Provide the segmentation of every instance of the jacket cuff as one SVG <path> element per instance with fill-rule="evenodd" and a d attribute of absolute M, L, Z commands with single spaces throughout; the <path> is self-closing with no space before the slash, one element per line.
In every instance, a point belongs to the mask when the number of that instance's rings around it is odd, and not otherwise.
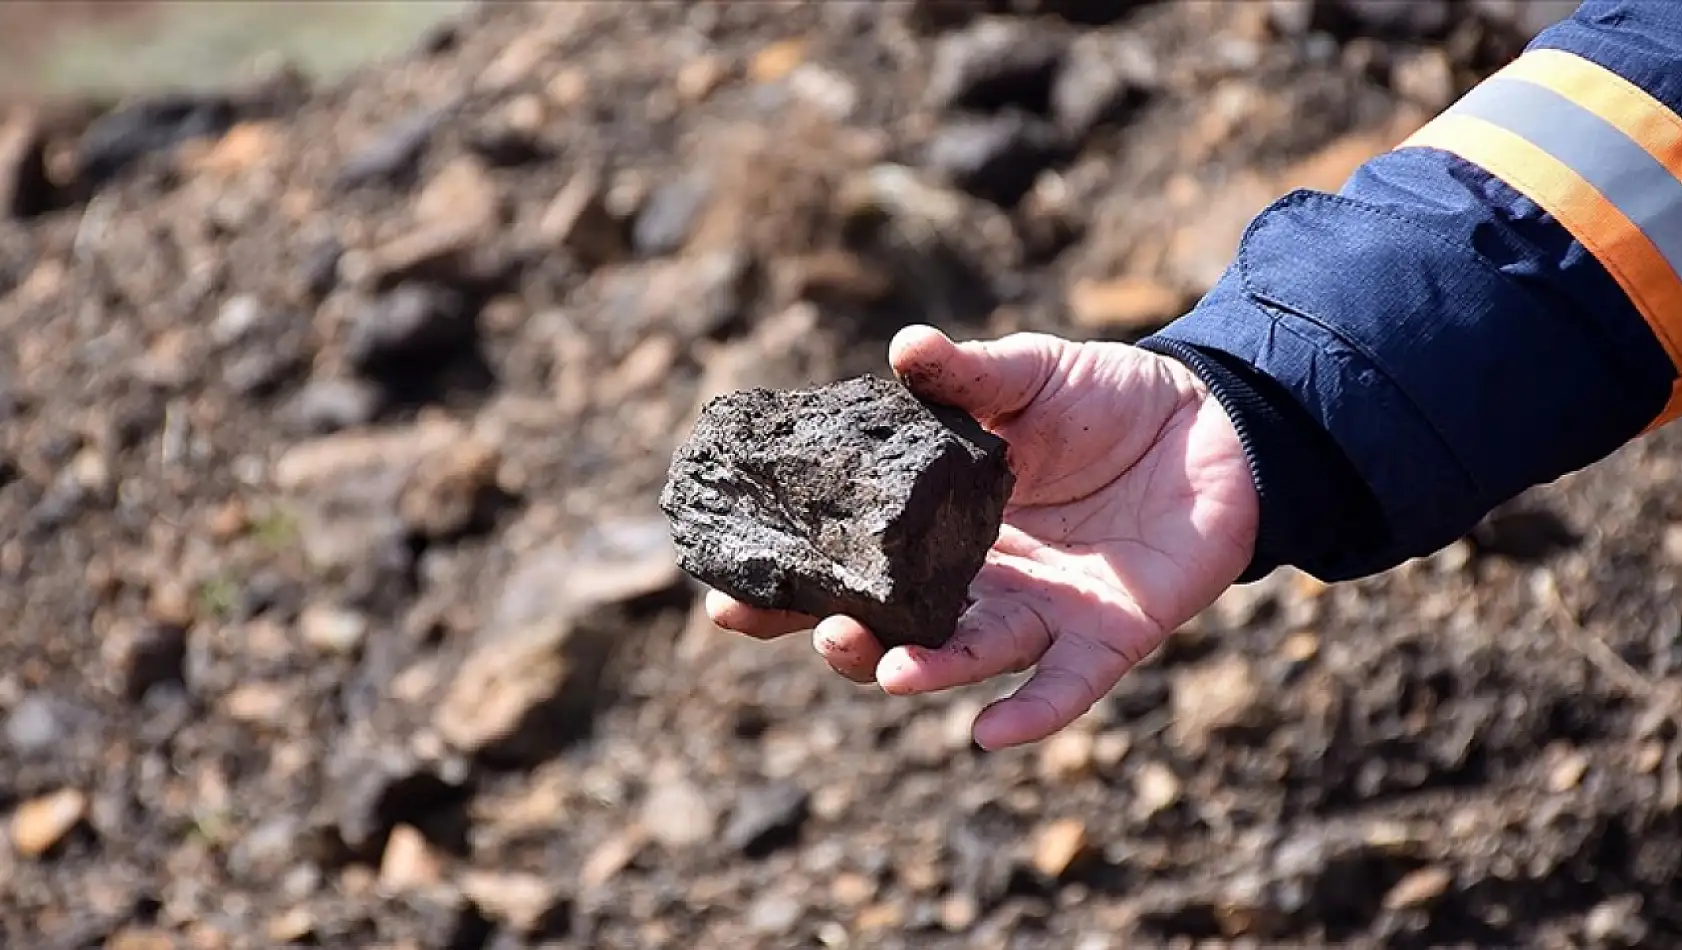
<path fill-rule="evenodd" d="M 1498 503 L 1603 457 L 1635 434 L 1657 413 L 1669 391 L 1668 359 L 1625 300 L 1590 309 L 1604 272 L 1582 269 L 1574 251 L 1556 254 L 1531 232 L 1545 231 L 1546 221 L 1500 221 L 1487 192 L 1468 194 L 1457 166 L 1431 154 L 1399 154 L 1371 162 L 1349 190 L 1368 198 L 1391 197 L 1384 185 L 1401 180 L 1421 188 L 1387 206 L 1345 195 L 1294 191 L 1257 216 L 1242 239 L 1236 260 L 1208 296 L 1155 336 L 1224 355 L 1280 387 L 1345 456 L 1382 511 L 1382 536 L 1340 526 L 1341 515 L 1317 502 L 1289 508 L 1270 497 L 1273 522 L 1301 518 L 1332 539 L 1317 552 L 1290 545 L 1274 555 L 1326 580 L 1342 580 L 1377 573 L 1452 543 Z M 1257 476 L 1272 496 L 1286 483 L 1318 495 L 1325 476 L 1318 470 L 1289 466 L 1287 476 L 1270 475 L 1262 464 Z M 1470 205 L 1471 235 L 1453 234 L 1460 212 L 1443 210 L 1456 197 Z M 1251 431 L 1256 459 L 1298 450 L 1265 451 Z"/>
<path fill-rule="evenodd" d="M 1258 581 L 1282 565 L 1293 565 L 1326 581 L 1350 576 L 1342 552 L 1377 549 L 1384 544 L 1384 523 L 1377 501 L 1345 455 L 1281 385 L 1230 355 L 1154 334 L 1138 342 L 1139 348 L 1178 360 L 1199 377 L 1230 418 L 1248 462 L 1259 503 L 1259 524 L 1252 560 L 1237 583 Z"/>

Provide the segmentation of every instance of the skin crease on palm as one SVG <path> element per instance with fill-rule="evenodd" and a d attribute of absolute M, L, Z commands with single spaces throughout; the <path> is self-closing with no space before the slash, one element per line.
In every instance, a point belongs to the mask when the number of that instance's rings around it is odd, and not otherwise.
<path fill-rule="evenodd" d="M 720 627 L 764 640 L 810 629 L 815 647 L 836 673 L 899 696 L 944 690 L 1030 669 L 1034 672 L 1014 693 L 985 708 L 972 726 L 975 742 L 989 751 L 1038 741 L 1066 727 L 1111 690 L 1123 675 L 1232 584 L 1250 561 L 1258 520 L 1258 502 L 1240 443 L 1227 415 L 1194 374 L 1174 361 L 1122 343 L 1074 343 L 1050 335 L 1019 333 L 988 341 L 956 343 L 931 327 L 913 326 L 900 330 L 889 347 L 889 365 L 906 386 L 928 399 L 961 407 L 1007 441 L 1017 482 L 1000 535 L 970 588 L 972 603 L 942 648 L 897 647 L 885 653 L 870 632 L 847 616 L 820 618 L 750 607 L 714 590 L 706 598 L 710 619 Z"/>

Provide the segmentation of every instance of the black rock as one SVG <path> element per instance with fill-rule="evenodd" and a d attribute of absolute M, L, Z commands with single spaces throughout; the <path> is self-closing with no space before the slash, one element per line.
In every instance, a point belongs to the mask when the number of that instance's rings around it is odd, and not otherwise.
<path fill-rule="evenodd" d="M 42 494 L 39 500 L 32 506 L 26 519 L 26 530 L 33 536 L 39 538 L 58 530 L 75 520 L 80 513 L 86 500 L 86 493 L 72 478 L 62 477 L 53 482 Z"/>
<path fill-rule="evenodd" d="M 27 275 L 30 264 L 24 260 L 22 254 L 10 254 L 0 251 L 0 297 L 8 296 L 21 284 Z"/>
<path fill-rule="evenodd" d="M 987 118 L 966 118 L 946 124 L 926 146 L 924 164 L 962 190 L 1003 207 L 1013 207 L 1030 190 L 1041 172 L 1059 162 L 1067 152 L 1061 135 L 1050 123 L 1012 109 Z"/>
<path fill-rule="evenodd" d="M 637 215 L 632 231 L 632 244 L 639 254 L 650 257 L 668 255 L 680 249 L 688 239 L 698 217 L 706 205 L 711 193 L 709 181 L 702 175 L 691 174 L 677 178 L 654 189 Z"/>
<path fill-rule="evenodd" d="M 777 782 L 742 793 L 721 838 L 725 846 L 751 857 L 761 857 L 795 841 L 807 817 L 810 796 L 804 788 L 791 782 Z"/>
<path fill-rule="evenodd" d="M 393 902 L 396 913 L 382 916 L 375 924 L 381 936 L 390 942 L 425 950 L 487 950 L 498 935 L 496 924 L 461 894 L 422 891 L 397 895 Z"/>
<path fill-rule="evenodd" d="M 77 159 L 77 178 L 84 187 L 98 188 L 147 155 L 166 150 L 191 139 L 221 136 L 238 120 L 238 111 L 232 100 L 224 96 L 172 93 L 138 101 L 104 115 L 89 126 L 79 144 Z"/>
<path fill-rule="evenodd" d="M 136 388 L 116 398 L 111 411 L 110 433 L 119 449 L 128 450 L 138 447 L 163 427 L 167 414 L 169 402 L 165 395 L 150 387 Z M 0 477 L 0 486 L 5 482 Z"/>
<path fill-rule="evenodd" d="M 1456 20 L 1449 0 L 1319 0 L 1314 4 L 1311 28 L 1323 30 L 1341 38 L 1368 37 L 1383 40 L 1422 41 L 1443 39 Z"/>
<path fill-rule="evenodd" d="M 910 4 L 902 9 L 905 24 L 919 35 L 930 35 L 961 27 L 987 12 L 987 4 L 981 0 L 911 0 Z"/>
<path fill-rule="evenodd" d="M 746 390 L 709 400 L 689 440 L 676 453 L 659 503 L 671 522 L 680 566 L 692 576 L 745 602 L 818 616 L 844 614 L 866 625 L 884 645 L 945 643 L 968 601 L 968 587 L 996 536 L 1015 480 L 1006 457 L 1007 445 L 960 411 L 923 402 L 898 383 L 864 375 L 831 385 L 794 391 Z"/>
<path fill-rule="evenodd" d="M 1093 34 L 1077 40 L 1051 91 L 1052 112 L 1063 131 L 1078 141 L 1099 126 L 1124 123 L 1149 99 L 1157 79 L 1158 68 L 1147 46 L 1129 34 L 1114 36 Z"/>
<path fill-rule="evenodd" d="M 407 283 L 398 286 L 357 311 L 347 331 L 346 354 L 352 365 L 362 374 L 378 376 L 390 371 L 401 371 L 417 363 L 434 363 L 447 358 L 459 348 L 473 344 L 476 331 L 472 314 L 459 294 L 448 288 L 428 283 Z"/>
<path fill-rule="evenodd" d="M 740 246 L 677 258 L 649 261 L 623 267 L 602 282 L 602 316 L 609 322 L 605 335 L 610 353 L 620 358 L 651 332 L 663 331 L 676 334 L 681 340 L 724 339 L 745 329 L 750 309 L 763 276 L 754 257 Z"/>
<path fill-rule="evenodd" d="M 122 665 L 123 688 L 129 701 L 140 701 L 155 686 L 184 683 L 187 646 L 186 630 L 172 625 L 158 624 L 144 627 L 128 646 Z"/>
<path fill-rule="evenodd" d="M 1033 20 L 984 18 L 941 38 L 934 51 L 927 94 L 930 105 L 937 109 L 955 109 L 988 112 L 1008 107 L 1018 107 L 1043 114 L 1047 111 L 1051 89 L 1065 49 L 1063 38 Z"/>
<path fill-rule="evenodd" d="M 358 380 L 323 378 L 308 382 L 290 399 L 282 414 L 287 426 L 300 434 L 322 435 L 366 424 L 377 417 L 382 408 L 383 394 L 377 386 Z"/>
<path fill-rule="evenodd" d="M 281 570 L 271 568 L 252 571 L 241 586 L 230 613 L 231 620 L 246 621 L 266 613 L 274 617 L 295 618 L 301 611 L 307 595 L 305 586 Z M 274 529 L 262 529 L 265 533 Z"/>
<path fill-rule="evenodd" d="M 954 892 L 971 896 L 982 909 L 991 910 L 1003 902 L 1010 893 L 1018 875 L 1018 858 L 1016 848 L 1022 837 L 1022 828 L 1018 819 L 997 803 L 987 802 L 971 813 L 958 815 L 947 825 L 947 846 Z"/>
<path fill-rule="evenodd" d="M 132 713 L 136 739 L 141 747 L 154 750 L 163 748 L 175 740 L 182 730 L 202 715 L 189 693 L 186 684 L 174 679 L 150 689 L 135 703 L 135 709 Z"/>
<path fill-rule="evenodd" d="M 451 19 L 430 25 L 424 29 L 414 45 L 416 52 L 427 57 L 436 57 L 459 49 L 462 37 L 462 24 Z"/>
<path fill-rule="evenodd" d="M 399 120 L 383 130 L 373 142 L 350 157 L 341 168 L 335 183 L 339 189 L 353 189 L 372 184 L 409 184 L 416 174 L 422 157 L 442 119 L 440 112 L 423 111 Z"/>
<path fill-rule="evenodd" d="M 544 142 L 532 133 L 500 121 L 489 121 L 476 126 L 464 136 L 463 144 L 489 166 L 501 168 L 522 166 L 553 157 Z"/>
<path fill-rule="evenodd" d="M 1521 563 L 1537 563 L 1576 546 L 1582 539 L 1578 531 L 1556 512 L 1530 504 L 1514 501 L 1498 507 L 1490 512 L 1469 532 L 1468 540 L 1479 556 L 1497 556 Z"/>
<path fill-rule="evenodd" d="M 63 429 L 58 429 L 47 434 L 37 448 L 43 460 L 49 464 L 56 466 L 62 466 L 68 463 L 72 458 L 86 443 L 84 438 L 76 432 Z"/>
<path fill-rule="evenodd" d="M 48 145 L 44 131 L 38 123 L 27 120 L 10 132 L 0 126 L 0 220 L 29 218 L 49 210 L 57 201 L 56 188 L 48 172 L 46 154 Z"/>
<path fill-rule="evenodd" d="M 334 289 L 339 279 L 338 269 L 343 253 L 343 247 L 335 237 L 327 236 L 310 245 L 302 255 L 297 270 L 297 282 L 307 297 L 318 302 Z"/>
<path fill-rule="evenodd" d="M 452 824 L 459 806 L 471 793 L 470 787 L 448 780 L 429 764 L 394 749 L 354 749 L 343 747 L 337 749 L 328 769 L 335 793 L 329 803 L 340 841 L 349 853 L 367 858 L 379 855 L 391 830 L 396 824 L 410 824 L 425 832 L 436 824 Z"/>
<path fill-rule="evenodd" d="M 308 355 L 283 341 L 266 347 L 254 348 L 230 361 L 224 371 L 224 380 L 232 391 L 242 396 L 256 398 L 265 398 L 273 395 L 308 369 Z"/>

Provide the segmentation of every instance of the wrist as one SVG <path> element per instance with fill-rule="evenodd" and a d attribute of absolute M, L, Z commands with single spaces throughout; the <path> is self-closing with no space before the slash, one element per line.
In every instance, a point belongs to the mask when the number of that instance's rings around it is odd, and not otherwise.
<path fill-rule="evenodd" d="M 1257 507 L 1257 518 L 1250 562 L 1236 581 L 1242 583 L 1259 579 L 1278 566 L 1276 539 L 1271 536 L 1278 532 L 1278 517 L 1270 503 L 1269 480 L 1261 476 L 1266 470 L 1266 461 L 1258 457 L 1255 433 L 1250 421 L 1256 416 L 1255 395 L 1247 387 L 1235 385 L 1231 375 L 1206 354 L 1184 343 L 1153 337 L 1140 341 L 1139 347 L 1183 365 L 1197 381 L 1209 402 L 1215 403 L 1226 417 L 1249 468 Z"/>
<path fill-rule="evenodd" d="M 1383 526 L 1375 499 L 1343 454 L 1290 396 L 1268 378 L 1226 354 L 1155 335 L 1138 343 L 1140 348 L 1183 364 L 1202 384 L 1227 417 L 1249 468 L 1258 511 L 1253 554 L 1238 583 L 1259 580 L 1280 566 L 1294 566 L 1323 577 L 1342 578 L 1348 563 L 1380 538 Z"/>

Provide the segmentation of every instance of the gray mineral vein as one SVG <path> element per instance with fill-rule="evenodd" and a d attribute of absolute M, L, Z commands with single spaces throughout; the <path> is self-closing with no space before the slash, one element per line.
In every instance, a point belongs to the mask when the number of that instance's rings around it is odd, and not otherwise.
<path fill-rule="evenodd" d="M 690 575 L 749 604 L 817 615 L 847 614 L 869 628 L 884 645 L 911 644 L 938 646 L 948 638 L 968 601 L 968 588 L 997 534 L 1014 482 L 1006 457 L 1006 444 L 959 410 L 923 403 L 897 382 L 865 375 L 829 385 L 786 392 L 751 388 L 708 401 L 690 437 L 675 453 L 659 503 L 671 522 L 679 565 Z"/>

